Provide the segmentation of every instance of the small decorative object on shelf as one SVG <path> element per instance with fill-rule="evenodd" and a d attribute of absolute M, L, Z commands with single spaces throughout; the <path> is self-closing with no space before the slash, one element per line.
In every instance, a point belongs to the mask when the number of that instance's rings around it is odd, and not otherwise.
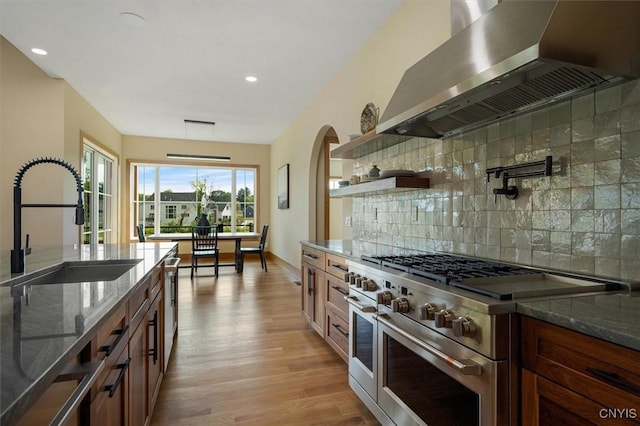
<path fill-rule="evenodd" d="M 552 156 L 546 156 L 545 160 L 520 164 L 511 166 L 503 166 L 486 169 L 487 177 L 487 182 L 489 182 L 493 173 L 496 179 L 502 177 L 502 188 L 493 188 L 494 199 L 497 203 L 497 195 L 505 195 L 506 198 L 512 200 L 518 198 L 518 189 L 516 185 L 508 186 L 508 180 L 513 179 L 546 176 L 552 176 Z M 513 174 L 508 172 L 515 170 L 529 169 L 543 165 L 545 168 L 532 171 L 527 171 Z"/>
<path fill-rule="evenodd" d="M 362 113 L 361 118 L 361 130 L 362 134 L 364 134 L 375 129 L 378 121 L 379 108 L 378 108 L 372 103 L 368 103 L 365 107 Z"/>
<path fill-rule="evenodd" d="M 378 165 L 373 165 L 368 174 L 369 177 L 371 178 L 375 178 L 380 176 L 380 169 L 376 166 Z"/>

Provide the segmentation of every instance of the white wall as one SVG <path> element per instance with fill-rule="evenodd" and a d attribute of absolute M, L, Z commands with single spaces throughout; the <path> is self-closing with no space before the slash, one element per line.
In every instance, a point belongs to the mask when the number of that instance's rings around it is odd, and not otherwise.
<path fill-rule="evenodd" d="M 290 209 L 280 211 L 275 203 L 271 203 L 271 218 L 274 232 L 271 238 L 271 251 L 294 266 L 299 266 L 299 241 L 316 237 L 308 230 L 316 228 L 309 221 L 309 203 L 316 194 L 309 194 L 309 183 L 314 143 L 321 128 L 328 125 L 335 129 L 340 141 L 348 141 L 348 135 L 359 132 L 361 111 L 368 102 L 372 102 L 383 111 L 404 71 L 447 39 L 450 33 L 449 0 L 406 0 L 392 16 L 383 24 L 361 49 L 312 101 L 271 146 L 271 174 L 272 192 L 277 194 L 277 171 L 283 164 L 290 163 Z"/>

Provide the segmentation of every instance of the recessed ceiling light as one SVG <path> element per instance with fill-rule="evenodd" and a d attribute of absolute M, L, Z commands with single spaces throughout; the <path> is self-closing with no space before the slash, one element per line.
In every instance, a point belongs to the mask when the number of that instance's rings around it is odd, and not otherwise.
<path fill-rule="evenodd" d="M 146 20 L 141 16 L 135 13 L 129 12 L 122 12 L 119 16 L 121 20 L 127 25 L 133 27 L 142 27 L 146 25 Z"/>
<path fill-rule="evenodd" d="M 32 52 L 39 55 L 47 55 L 48 52 L 45 50 L 38 48 L 35 48 L 31 49 Z"/>
<path fill-rule="evenodd" d="M 245 80 L 249 82 L 255 82 L 257 81 L 257 77 L 253 76 L 249 76 L 245 77 Z"/>

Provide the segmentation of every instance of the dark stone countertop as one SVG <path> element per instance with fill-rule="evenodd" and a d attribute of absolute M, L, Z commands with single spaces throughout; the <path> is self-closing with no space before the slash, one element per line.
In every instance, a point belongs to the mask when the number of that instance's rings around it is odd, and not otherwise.
<path fill-rule="evenodd" d="M 1 325 L 0 348 L 1 395 L 0 402 L 0 424 L 13 424 L 38 397 L 45 391 L 66 365 L 90 340 L 105 320 L 125 301 L 132 290 L 176 247 L 176 243 L 146 243 L 43 247 L 33 247 L 32 252 L 26 259 L 26 273 L 12 276 L 9 269 L 8 253 L 0 259 L 0 307 Z M 78 283 L 30 285 L 24 282 L 37 272 L 50 269 L 64 262 L 82 262 L 125 259 L 141 259 L 138 263 L 116 280 Z"/>
<path fill-rule="evenodd" d="M 618 293 L 572 297 L 560 297 L 549 300 L 539 301 L 523 301 L 517 303 L 517 312 L 525 315 L 623 346 L 640 351 L 640 291 L 625 293 Z"/>
<path fill-rule="evenodd" d="M 593 295 L 563 297 L 559 296 L 555 298 L 545 297 L 544 300 L 517 301 L 516 306 L 517 312 L 529 316 L 560 326 L 636 350 L 640 350 L 640 291 L 636 291 Z M 318 241 L 301 241 L 302 244 L 356 260 L 362 255 L 383 255 L 419 253 L 419 251 L 406 249 L 380 244 L 348 240 L 320 240 Z"/>

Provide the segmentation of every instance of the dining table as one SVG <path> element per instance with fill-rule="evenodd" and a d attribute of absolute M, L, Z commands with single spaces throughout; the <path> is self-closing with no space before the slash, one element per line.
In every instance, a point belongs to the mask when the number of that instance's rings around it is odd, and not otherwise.
<path fill-rule="evenodd" d="M 235 266 L 236 272 L 241 273 L 243 269 L 241 247 L 242 240 L 257 240 L 261 237 L 261 233 L 244 231 L 242 232 L 217 232 L 217 239 L 220 241 L 235 241 L 234 258 L 234 263 L 220 263 L 218 267 Z M 191 233 L 166 233 L 164 234 L 157 234 L 147 236 L 148 240 L 168 240 L 177 242 L 184 241 L 190 241 L 192 237 Z M 180 268 L 190 268 L 190 265 L 181 265 Z"/>

